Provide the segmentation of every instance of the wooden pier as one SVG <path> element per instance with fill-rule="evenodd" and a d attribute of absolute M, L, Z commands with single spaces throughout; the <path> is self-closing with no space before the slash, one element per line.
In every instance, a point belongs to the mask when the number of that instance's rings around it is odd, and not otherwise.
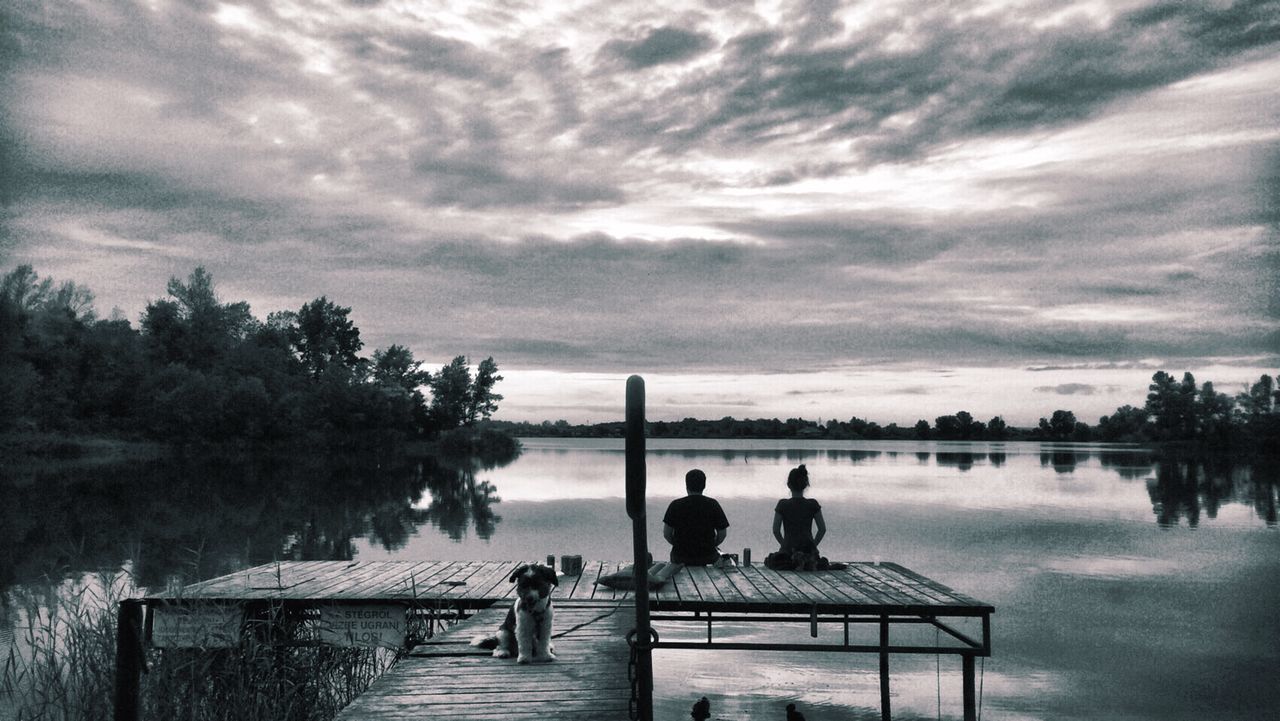
<path fill-rule="evenodd" d="M 625 564 L 601 561 L 584 563 L 581 572 L 561 577 L 556 596 L 556 662 L 526 666 L 471 651 L 464 640 L 498 625 L 516 591 L 509 578 L 521 561 L 276 562 L 189 586 L 176 595 L 122 601 L 119 608 L 115 721 L 137 721 L 139 686 L 148 642 L 182 646 L 236 645 L 253 624 L 261 637 L 273 639 L 272 619 L 284 618 L 293 626 L 286 641 L 409 648 L 409 654 L 342 712 L 343 721 L 389 721 L 401 719 L 518 719 L 571 718 L 652 720 L 652 652 L 663 649 L 727 649 L 878 654 L 882 720 L 890 721 L 890 654 L 954 654 L 962 657 L 964 721 L 976 721 L 974 659 L 991 654 L 990 618 L 994 608 L 895 564 L 857 562 L 830 571 L 775 571 L 758 566 L 684 567 L 656 590 L 643 584 L 634 592 L 598 583 Z M 644 379 L 631 375 L 626 386 L 626 509 L 632 524 L 634 562 L 641 567 L 647 560 Z M 842 641 L 807 642 L 801 633 L 784 642 L 716 641 L 715 624 L 726 622 L 809 629 L 808 638 L 819 639 L 822 625 L 841 625 Z M 662 640 L 657 629 L 683 625 L 705 630 L 705 640 Z M 935 628 L 934 642 L 893 642 L 892 629 Z M 875 642 L 857 642 L 858 624 L 875 627 Z M 410 631 L 410 616 L 417 620 L 417 631 Z"/>
<path fill-rule="evenodd" d="M 514 586 L 507 578 L 523 562 L 472 561 L 275 562 L 188 586 L 175 595 L 150 597 L 134 602 L 151 612 L 130 621 L 122 614 L 122 627 L 137 627 L 146 644 L 153 625 L 150 614 L 168 609 L 242 609 L 242 620 L 265 607 L 313 617 L 319 609 L 388 608 L 438 621 L 441 631 L 396 638 L 409 653 L 342 714 L 343 721 L 421 718 L 494 719 L 545 718 L 546 709 L 515 702 L 529 695 L 556 699 L 557 718 L 627 719 L 633 699 L 627 670 L 631 650 L 626 636 L 636 622 L 634 593 L 596 583 L 626 565 L 620 562 L 588 561 L 579 575 L 562 575 L 555 594 L 557 662 L 520 666 L 465 645 L 472 635 L 495 629 L 514 598 Z M 990 618 L 994 608 L 893 563 L 851 562 L 838 571 L 773 571 L 762 566 L 686 567 L 647 597 L 652 621 L 659 628 L 695 628 L 698 634 L 670 633 L 684 640 L 656 640 L 652 649 L 733 649 L 873 653 L 880 656 L 882 714 L 889 719 L 889 654 L 955 654 L 963 657 L 965 717 L 973 718 L 974 658 L 990 655 Z M 793 630 L 785 642 L 759 643 L 716 639 L 717 623 L 764 623 Z M 890 629 L 933 627 L 947 643 L 894 642 Z M 842 627 L 844 633 L 818 641 L 820 626 Z M 859 643 L 859 626 L 878 632 Z"/>
<path fill-rule="evenodd" d="M 473 618 L 418 646 L 341 713 L 338 721 L 449 719 L 485 720 L 628 719 L 629 708 L 628 645 L 624 638 L 634 622 L 631 607 L 572 603 L 556 607 L 557 637 L 554 642 L 558 659 L 550 663 L 517 665 L 511 660 L 494 659 L 489 652 L 468 645 L 473 634 L 490 632 L 501 623 L 507 612 L 505 605 L 478 612 Z"/>

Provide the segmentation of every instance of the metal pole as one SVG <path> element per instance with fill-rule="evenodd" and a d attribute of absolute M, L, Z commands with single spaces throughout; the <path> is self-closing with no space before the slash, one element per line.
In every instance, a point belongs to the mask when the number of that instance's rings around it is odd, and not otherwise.
<path fill-rule="evenodd" d="M 882 615 L 880 619 L 879 637 L 880 645 L 879 663 L 880 681 L 881 709 L 882 721 L 890 721 L 891 717 L 890 698 L 889 666 L 889 654 L 887 650 L 889 646 L 889 627 L 888 616 Z"/>
<path fill-rule="evenodd" d="M 139 717 L 140 695 L 140 677 L 144 665 L 142 635 L 142 628 L 144 604 L 141 600 L 127 599 L 120 602 L 118 608 L 116 644 L 116 672 L 114 694 L 114 721 L 136 721 Z"/>
<path fill-rule="evenodd" d="M 976 721 L 975 684 L 974 657 L 973 653 L 962 653 L 963 677 L 963 705 L 964 721 Z"/>
<path fill-rule="evenodd" d="M 626 483 L 626 505 L 628 516 L 632 519 L 634 556 L 633 575 L 635 590 L 635 638 L 637 653 L 637 667 L 638 691 L 637 710 L 642 721 L 653 721 L 652 699 L 653 683 L 652 671 L 651 628 L 648 587 L 649 554 L 647 542 L 645 442 L 644 426 L 645 414 L 645 392 L 643 379 L 636 374 L 626 380 L 625 435 Z"/>

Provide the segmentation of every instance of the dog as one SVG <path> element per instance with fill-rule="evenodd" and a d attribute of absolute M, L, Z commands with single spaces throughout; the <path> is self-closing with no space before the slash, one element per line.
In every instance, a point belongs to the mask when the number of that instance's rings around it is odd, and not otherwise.
<path fill-rule="evenodd" d="M 541 564 L 527 564 L 514 569 L 508 581 L 516 584 L 516 598 L 505 619 L 494 635 L 474 637 L 471 646 L 492 650 L 495 658 L 509 658 L 514 655 L 519 664 L 554 661 L 556 658 L 551 640 L 553 624 L 552 592 L 558 585 L 558 578 L 554 569 Z"/>

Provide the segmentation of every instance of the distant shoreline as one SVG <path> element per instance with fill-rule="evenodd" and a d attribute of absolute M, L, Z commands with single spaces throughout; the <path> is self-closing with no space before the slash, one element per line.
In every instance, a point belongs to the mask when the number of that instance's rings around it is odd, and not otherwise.
<path fill-rule="evenodd" d="M 37 463 L 73 466 L 152 461 L 173 457 L 180 447 L 164 442 L 128 439 L 97 435 L 38 432 L 0 433 L 0 459 L 9 464 Z M 877 439 L 798 436 L 755 436 L 649 435 L 649 440 L 692 440 L 715 441 L 758 440 L 823 442 L 828 441 L 927 443 L 1066 443 L 1078 442 L 1036 438 L 1020 435 L 999 440 L 985 439 L 954 440 L 946 439 L 882 438 Z M 1262 449 L 1229 449 L 1204 447 L 1194 443 L 1166 441 L 1092 441 L 1078 441 L 1084 445 L 1126 448 L 1169 454 L 1267 456 Z M 399 450 L 409 459 L 449 454 L 438 441 L 406 441 Z M 621 437 L 606 434 L 590 435 L 520 433 L 512 435 L 514 439 L 584 440 Z M 263 453 L 288 452 L 288 448 L 260 448 Z M 237 454 L 254 454 L 254 449 L 235 448 Z"/>

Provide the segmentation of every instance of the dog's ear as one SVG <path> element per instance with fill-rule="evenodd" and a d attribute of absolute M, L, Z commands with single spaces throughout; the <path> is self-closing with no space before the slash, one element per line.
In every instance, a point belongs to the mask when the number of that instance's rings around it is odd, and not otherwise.
<path fill-rule="evenodd" d="M 530 564 L 526 564 L 517 568 L 510 574 L 509 578 L 509 582 L 513 583 L 516 582 L 518 576 L 526 570 L 530 568 Z"/>
<path fill-rule="evenodd" d="M 553 568 L 546 566 L 540 566 L 538 570 L 545 580 L 552 585 L 558 587 L 558 577 L 556 572 Z"/>

